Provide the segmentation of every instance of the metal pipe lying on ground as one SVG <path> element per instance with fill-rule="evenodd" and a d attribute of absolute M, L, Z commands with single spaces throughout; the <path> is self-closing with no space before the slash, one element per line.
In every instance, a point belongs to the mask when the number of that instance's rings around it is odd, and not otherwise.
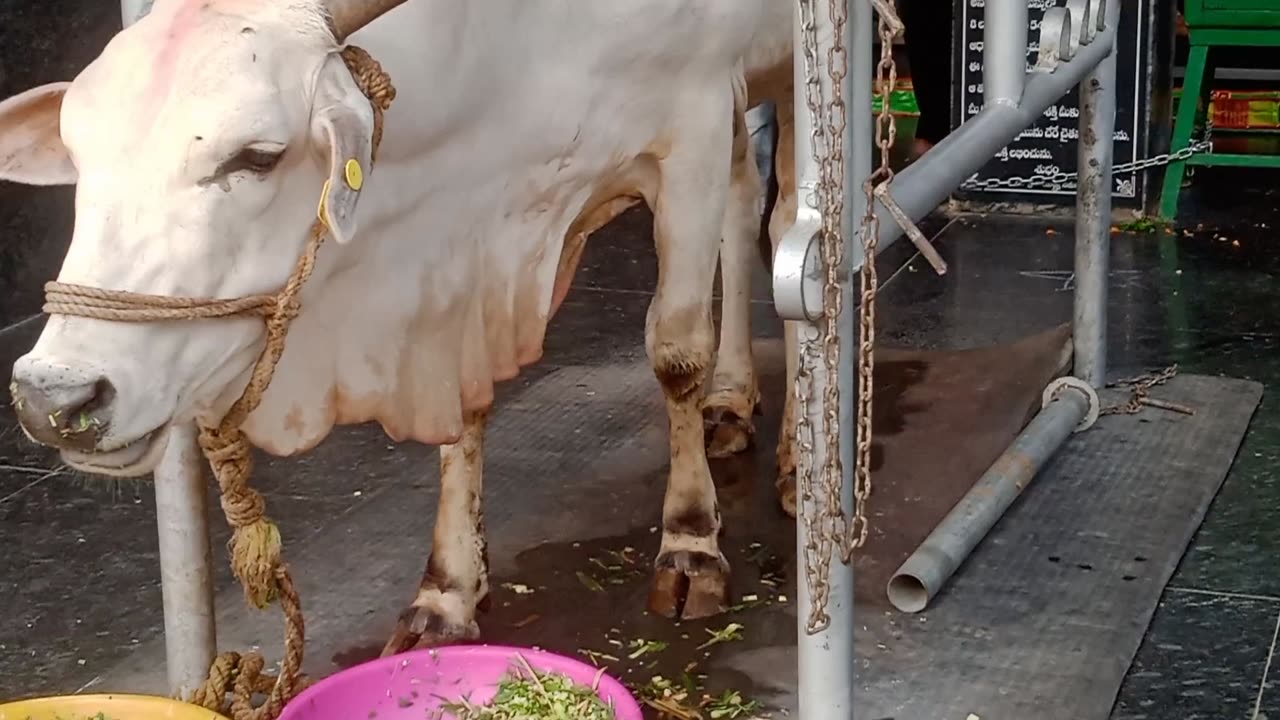
<path fill-rule="evenodd" d="M 1028 75 L 1019 104 L 986 104 L 978 114 L 967 120 L 918 160 L 895 176 L 892 191 L 894 199 L 913 222 L 917 222 L 943 202 L 959 186 L 981 168 L 1025 129 L 1034 125 L 1045 111 L 1079 83 L 1112 52 L 1119 18 L 1119 2 L 1107 2 L 1106 25 L 1089 44 L 1083 45 L 1071 60 L 1059 64 L 1053 72 L 1034 71 Z M 877 216 L 880 220 L 880 235 L 877 253 L 882 252 L 903 235 L 903 229 L 881 203 L 877 203 Z"/>
<path fill-rule="evenodd" d="M 922 611 L 1040 470 L 1090 413 L 1091 400 L 1084 390 L 1068 384 L 1048 403 L 916 550 L 897 570 L 887 585 L 888 598 L 895 607 L 904 612 L 915 613 Z"/>

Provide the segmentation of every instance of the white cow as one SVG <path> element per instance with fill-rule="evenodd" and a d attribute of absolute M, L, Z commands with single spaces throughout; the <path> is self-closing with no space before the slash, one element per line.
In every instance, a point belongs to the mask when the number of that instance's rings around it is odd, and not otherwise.
<path fill-rule="evenodd" d="M 372 112 L 336 52 L 348 38 L 381 61 L 398 88 L 376 166 L 361 190 L 358 211 L 336 223 L 307 285 L 272 385 L 244 428 L 252 442 L 277 456 L 301 452 L 319 443 L 336 424 L 378 421 L 392 438 L 441 445 L 442 486 L 428 570 L 386 651 L 477 637 L 475 613 L 488 594 L 481 504 L 481 447 L 494 385 L 539 359 L 547 323 L 565 296 L 588 235 L 637 201 L 653 208 L 660 274 L 645 327 L 646 348 L 668 404 L 672 459 L 650 606 L 667 617 L 705 617 L 725 609 L 728 565 L 717 544 L 721 521 L 704 445 L 703 398 L 715 432 L 714 453 L 745 448 L 757 399 L 746 311 L 760 186 L 741 117 L 748 104 L 744 74 L 752 80 L 752 101 L 790 102 L 792 0 L 635 0 L 628 2 L 441 0 L 385 0 L 159 0 L 147 17 L 117 35 L 76 80 L 39 87 L 0 102 L 0 180 L 42 185 L 77 184 L 74 235 L 58 281 L 159 295 L 231 298 L 277 291 L 303 248 L 322 185 L 345 157 L 369 164 Z M 265 335 L 256 319 L 123 323 L 56 315 L 13 370 L 12 391 L 24 429 L 36 441 L 60 449 L 68 464 L 88 472 L 137 477 L 154 469 L 175 423 L 215 422 L 239 395 Z M 725 303 L 719 363 L 711 316 L 714 273 L 723 233 Z M 788 183 L 789 126 L 784 125 L 779 177 Z M 794 202 L 783 195 L 778 211 L 794 218 Z"/>

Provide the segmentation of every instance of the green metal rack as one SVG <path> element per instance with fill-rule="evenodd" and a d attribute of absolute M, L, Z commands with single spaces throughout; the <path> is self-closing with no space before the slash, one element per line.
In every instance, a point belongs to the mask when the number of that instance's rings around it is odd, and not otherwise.
<path fill-rule="evenodd" d="M 1213 73 L 1210 54 L 1211 48 L 1227 46 L 1270 48 L 1280 47 L 1280 0 L 1185 0 L 1185 15 L 1190 47 L 1182 96 L 1178 104 L 1170 151 L 1175 153 L 1190 146 L 1198 112 L 1201 107 L 1208 109 Z M 1187 165 L 1280 168 L 1280 156 L 1237 153 L 1214 153 L 1211 148 L 1206 152 L 1170 163 L 1164 179 L 1161 213 L 1165 218 L 1176 219 L 1180 190 Z"/>

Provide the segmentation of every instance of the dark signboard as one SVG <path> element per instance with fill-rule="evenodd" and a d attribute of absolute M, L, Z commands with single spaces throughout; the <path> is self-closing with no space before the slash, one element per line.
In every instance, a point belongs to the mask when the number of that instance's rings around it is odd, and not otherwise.
<path fill-rule="evenodd" d="M 1024 131 L 954 193 L 955 200 L 988 203 L 1073 204 L 1076 187 L 1074 179 L 1058 186 L 1008 187 L 1008 180 L 1076 172 L 1079 110 L 1078 89 L 1074 89 L 1047 110 L 1035 125 Z M 1117 93 L 1113 159 L 1116 165 L 1133 162 L 1147 156 L 1150 96 L 1150 0 L 1110 0 L 1122 2 L 1117 63 Z M 952 105 L 953 127 L 977 114 L 983 108 L 983 36 L 985 0 L 957 0 L 953 48 L 953 86 Z M 1113 175 L 1113 202 L 1119 206 L 1142 206 L 1147 180 L 1142 172 L 1130 171 Z M 1037 60 L 1041 19 L 1046 11 L 1058 4 L 1050 0 L 1028 0 L 1029 18 L 1027 61 L 1029 69 Z"/>

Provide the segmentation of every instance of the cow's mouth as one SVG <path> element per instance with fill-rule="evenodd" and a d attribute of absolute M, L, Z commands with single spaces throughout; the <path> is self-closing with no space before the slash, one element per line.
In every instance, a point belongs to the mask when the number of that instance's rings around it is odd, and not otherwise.
<path fill-rule="evenodd" d="M 62 459 L 74 469 L 87 473 L 117 477 L 134 477 L 144 475 L 153 471 L 159 463 L 167 446 L 169 433 L 167 426 L 162 426 L 143 435 L 136 439 L 109 451 L 82 452 L 68 449 L 61 450 Z"/>

